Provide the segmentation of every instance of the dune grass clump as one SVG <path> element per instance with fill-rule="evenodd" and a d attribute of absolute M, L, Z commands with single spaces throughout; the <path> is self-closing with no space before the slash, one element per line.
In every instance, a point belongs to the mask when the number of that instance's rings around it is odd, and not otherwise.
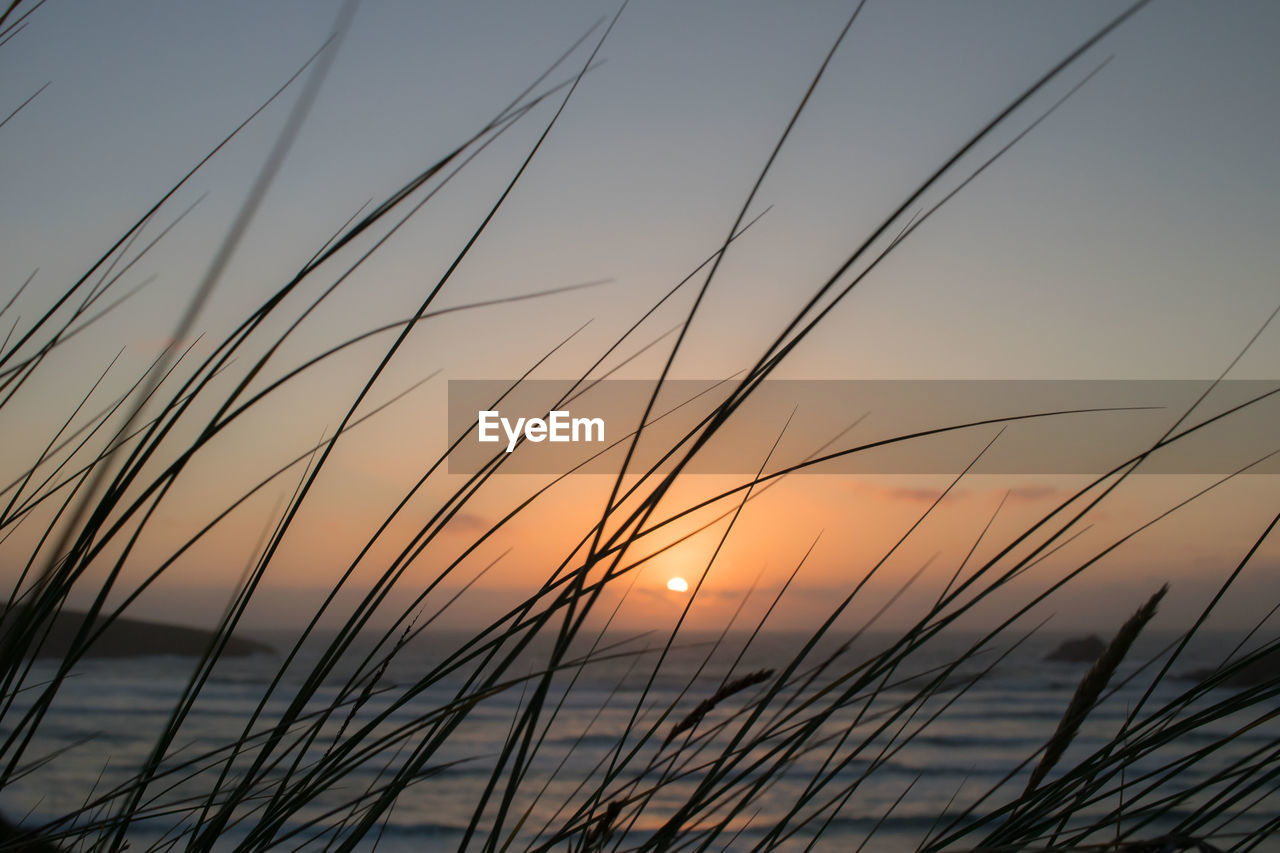
<path fill-rule="evenodd" d="M 777 331 L 709 412 L 641 468 L 639 447 L 664 413 L 661 393 L 723 261 L 751 229 L 759 190 L 863 7 L 859 4 L 823 58 L 740 207 L 701 267 L 657 301 L 650 313 L 678 292 L 690 298 L 639 421 L 620 443 L 626 454 L 592 520 L 558 565 L 541 566 L 533 591 L 445 648 L 431 631 L 476 580 L 463 572 L 562 483 L 559 476 L 478 529 L 417 588 L 409 567 L 467 519 L 509 462 L 502 448 L 472 475 L 449 477 L 448 459 L 460 435 L 395 500 L 323 600 L 274 659 L 233 734 L 216 743 L 200 733 L 201 714 L 260 592 L 346 445 L 413 389 L 382 399 L 375 390 L 416 331 L 512 303 L 559 299 L 570 286 L 442 308 L 437 298 L 477 246 L 597 64 L 618 17 L 590 32 L 487 122 L 330 233 L 316 238 L 313 253 L 219 338 L 191 344 L 204 305 L 227 274 L 330 72 L 355 7 L 343 5 L 328 43 L 151 206 L 35 319 L 21 318 L 0 349 L 0 412 L 21 419 L 25 388 L 64 389 L 47 371 L 50 356 L 117 310 L 129 310 L 128 274 L 182 218 L 172 200 L 265 111 L 286 110 L 283 128 L 197 284 L 195 295 L 156 360 L 104 406 L 92 387 L 78 391 L 69 415 L 4 488 L 0 525 L 13 578 L 0 637 L 0 849 L 373 849 L 401 802 L 420 791 L 449 791 L 455 771 L 481 768 L 465 827 L 441 844 L 456 849 L 558 851 L 815 848 L 895 758 L 939 724 L 1027 638 L 1022 619 L 1146 526 L 1132 531 L 989 622 L 990 628 L 936 660 L 940 635 L 1001 598 L 1013 580 L 1059 548 L 1151 455 L 1271 396 L 1271 391 L 1198 423 L 1184 417 L 1148 448 L 1099 476 L 952 578 L 935 602 L 879 649 L 844 628 L 866 585 L 898 550 L 924 536 L 942 500 L 970 474 L 963 471 L 894 544 L 812 620 L 812 628 L 775 666 L 745 666 L 770 619 L 715 637 L 693 677 L 671 668 L 686 650 L 682 622 L 658 638 L 621 642 L 598 621 L 646 564 L 706 530 L 722 545 L 748 521 L 742 509 L 786 477 L 919 434 L 860 444 L 843 437 L 797 464 L 759 470 L 709 498 L 681 503 L 678 483 L 707 443 L 740 420 L 745 404 L 888 256 L 910 246 L 919 228 L 1093 76 L 1079 65 L 1143 4 L 1124 10 L 983 122 L 870 229 Z M 1174 682 L 1177 658 L 1272 531 L 1273 519 L 1200 618 L 1162 658 L 1122 673 L 1164 593 L 1159 591 L 1125 624 L 1076 692 L 1047 745 L 1008 767 L 1009 780 L 942 812 L 919 840 L 919 850 L 1211 849 L 1224 832 L 1236 850 L 1256 849 L 1277 830 L 1274 821 L 1235 830 L 1231 821 L 1276 790 L 1278 742 L 1227 761 L 1232 740 L 1204 736 L 1228 719 L 1240 735 L 1273 726 L 1280 679 L 1229 692 L 1218 686 L 1234 672 L 1275 652 L 1274 642 L 1236 658 L 1210 679 Z M 5 792 L 37 781 L 87 744 L 47 747 L 54 712 L 109 627 L 240 511 L 260 512 L 261 540 L 154 731 L 144 760 L 103 774 L 75 806 L 29 821 L 13 811 Z M 511 129 L 541 122 L 539 131 L 475 228 L 402 320 L 332 340 L 297 363 L 289 362 L 298 330 L 411 219 Z M 270 470 L 157 561 L 140 545 L 233 433 L 360 346 L 379 346 L 377 361 L 331 422 L 317 423 L 290 462 Z M 621 661 L 630 669 L 607 703 L 625 714 L 592 766 L 579 765 L 596 718 L 567 720 L 586 674 Z M 578 372 L 566 400 L 649 347 L 644 315 Z M 1141 701 L 1097 744 L 1076 737 L 1116 680 L 1147 684 Z M 39 654 L 71 602 L 89 602 L 66 648 L 45 666 Z M 930 429 L 933 435 L 1079 412 L 1030 411 Z M 752 816 L 798 767 L 807 772 L 763 827 Z M 506 715 L 490 751 L 470 740 L 495 707 Z M 1209 767 L 1208 781 L 1192 791 L 1172 783 L 1189 766 Z M 701 678 L 724 651 L 738 652 L 714 689 Z M 0 47 L 28 19 L 10 10 L 0 21 Z M 892 806 L 861 833 L 871 850 Z M 550 352 L 511 382 L 511 391 L 535 375 Z M 277 507 L 258 509 L 284 482 L 287 498 Z M 1042 102 L 1068 76 L 1068 95 Z"/>

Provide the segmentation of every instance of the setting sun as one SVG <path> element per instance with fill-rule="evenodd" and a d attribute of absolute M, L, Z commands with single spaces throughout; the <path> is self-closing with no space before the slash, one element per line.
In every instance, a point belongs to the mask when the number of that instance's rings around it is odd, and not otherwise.
<path fill-rule="evenodd" d="M 0 661 L 0 851 L 345 849 L 593 853 L 704 848 L 920 851 L 1280 851 L 1280 392 L 1280 144 L 1280 2 L 937 2 L 542 2 L 438 3 L 301 0 L 198 2 L 0 0 L 0 332 Z"/>

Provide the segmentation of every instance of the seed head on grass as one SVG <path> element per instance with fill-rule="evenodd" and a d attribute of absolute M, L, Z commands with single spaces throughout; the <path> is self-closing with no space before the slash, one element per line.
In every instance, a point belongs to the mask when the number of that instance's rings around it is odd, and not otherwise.
<path fill-rule="evenodd" d="M 749 673 L 726 683 L 709 698 L 702 701 L 688 714 L 677 723 L 664 742 L 664 747 L 682 733 L 694 727 L 712 710 L 721 702 L 735 694 L 767 680 L 773 676 L 774 671 L 770 668 Z"/>
<path fill-rule="evenodd" d="M 613 835 L 614 824 L 621 813 L 623 802 L 619 800 L 614 800 L 609 803 L 604 814 L 600 819 L 599 823 L 588 832 L 584 839 L 581 853 L 592 853 L 603 850 L 605 845 Z"/>
<path fill-rule="evenodd" d="M 1126 621 L 1080 683 L 1046 748 L 1045 753 L 1033 772 L 1023 793 L 1024 798 L 1038 786 L 1057 763 L 1077 733 L 1082 723 L 1094 706 L 1132 644 L 1156 612 L 1158 604 L 1169 589 L 1166 583 L 1145 604 Z"/>

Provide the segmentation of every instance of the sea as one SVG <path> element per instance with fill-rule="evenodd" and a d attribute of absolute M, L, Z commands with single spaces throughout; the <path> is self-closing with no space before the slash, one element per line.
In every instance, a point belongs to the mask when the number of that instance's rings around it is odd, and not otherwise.
<path fill-rule="evenodd" d="M 345 692 L 350 702 L 325 716 L 375 643 L 363 637 L 346 649 L 302 710 L 314 727 L 289 730 L 266 761 L 265 780 L 221 828 L 214 849 L 372 850 L 626 850 L 640 847 L 679 815 L 679 828 L 667 850 L 916 851 L 929 842 L 949 850 L 973 850 L 1010 817 L 1001 807 L 1017 798 L 1089 666 L 1045 660 L 1064 635 L 1035 634 L 1018 644 L 1001 637 L 972 654 L 973 634 L 940 634 L 869 688 L 857 686 L 858 665 L 901 638 L 892 632 L 826 638 L 803 659 L 788 688 L 755 713 L 772 682 L 760 672 L 782 673 L 805 639 L 794 634 L 681 635 L 667 648 L 666 637 L 620 635 L 574 645 L 543 699 L 524 776 L 513 786 L 506 746 L 515 724 L 534 702 L 551 643 L 538 639 L 514 657 L 492 689 L 477 690 L 488 670 L 474 661 L 442 675 L 438 668 L 475 638 L 465 632 L 427 632 L 404 643 L 368 691 Z M 126 798 L 113 795 L 158 753 L 163 756 L 123 835 L 130 851 L 187 849 L 212 789 L 229 790 L 241 779 L 332 637 L 315 636 L 286 667 L 295 633 L 260 634 L 277 652 L 220 660 L 194 699 L 175 737 L 157 753 L 157 737 L 188 690 L 197 661 L 169 655 L 83 660 L 66 678 L 0 793 L 0 811 L 9 822 L 38 829 L 67 849 L 111 849 L 107 828 Z M 1106 779 L 1033 849 L 1063 849 L 1067 843 L 1151 839 L 1179 830 L 1220 850 L 1280 851 L 1280 840 L 1262 830 L 1280 824 L 1280 726 L 1276 694 L 1222 714 L 1211 709 L 1241 696 L 1238 688 L 1216 687 L 1187 703 L 1188 673 L 1220 664 L 1240 639 L 1227 633 L 1198 636 L 1151 688 L 1173 638 L 1147 634 L 1132 649 L 1044 785 L 1105 747 L 1129 714 L 1162 720 L 1167 742 L 1132 758 L 1122 777 Z M 57 668 L 53 661 L 35 661 L 2 718 L 9 762 L 26 714 Z M 358 838 L 351 834 L 371 796 L 439 735 L 411 782 Z M 681 815 L 689 794 L 726 760 L 735 757 L 707 808 Z M 263 835 L 263 818 L 280 790 L 310 794 Z M 609 827 L 589 839 L 579 818 L 593 814 L 598 828 L 616 801 Z M 959 658 L 964 658 L 925 699 L 921 689 Z M 1104 835 L 1081 838 L 1079 829 L 1108 817 Z M 466 712 L 449 716 L 464 695 Z M 440 720 L 457 723 L 441 736 Z M 315 767 L 339 768 L 316 778 Z"/>

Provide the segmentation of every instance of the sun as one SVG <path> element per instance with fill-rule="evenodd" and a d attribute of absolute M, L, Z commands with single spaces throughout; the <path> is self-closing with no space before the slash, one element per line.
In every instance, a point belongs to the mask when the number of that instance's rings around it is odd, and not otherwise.
<path fill-rule="evenodd" d="M 688 592 L 688 583 L 683 577 L 672 577 L 667 583 L 667 589 L 676 592 Z"/>

